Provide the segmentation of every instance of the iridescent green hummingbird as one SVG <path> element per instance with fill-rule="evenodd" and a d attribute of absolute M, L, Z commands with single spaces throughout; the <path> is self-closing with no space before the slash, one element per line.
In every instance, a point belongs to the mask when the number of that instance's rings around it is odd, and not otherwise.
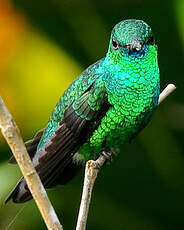
<path fill-rule="evenodd" d="M 68 88 L 61 97 L 55 108 L 45 129 L 37 133 L 33 139 L 25 144 L 35 167 L 45 187 L 49 188 L 59 184 L 65 184 L 71 179 L 88 159 L 96 159 L 102 152 L 105 156 L 112 152 L 120 152 L 120 146 L 126 142 L 130 142 L 149 122 L 158 104 L 158 100 L 160 91 L 159 70 L 157 59 L 157 49 L 151 28 L 143 21 L 132 19 L 119 22 L 112 30 L 108 52 L 106 56 L 87 68 Z M 31 195 L 24 178 L 22 178 L 7 199 L 6 202 L 11 199 L 18 204 L 33 199 Z"/>

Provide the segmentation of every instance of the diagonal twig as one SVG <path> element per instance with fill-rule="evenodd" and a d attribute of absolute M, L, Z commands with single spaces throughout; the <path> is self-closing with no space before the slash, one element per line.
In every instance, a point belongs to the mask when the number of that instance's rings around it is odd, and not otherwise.
<path fill-rule="evenodd" d="M 169 84 L 161 93 L 159 97 L 158 104 L 159 104 L 166 99 L 166 97 L 170 95 L 176 88 L 177 87 L 173 84 Z"/>
<path fill-rule="evenodd" d="M 8 111 L 1 97 L 0 98 L 0 128 L 2 133 L 9 145 L 12 151 L 21 170 L 23 175 L 26 180 L 28 187 L 38 207 L 47 227 L 50 230 L 61 230 L 63 229 L 61 224 L 60 224 L 56 214 L 47 195 L 45 190 L 37 173 L 27 152 L 26 148 L 22 139 L 20 132 L 11 115 Z"/>

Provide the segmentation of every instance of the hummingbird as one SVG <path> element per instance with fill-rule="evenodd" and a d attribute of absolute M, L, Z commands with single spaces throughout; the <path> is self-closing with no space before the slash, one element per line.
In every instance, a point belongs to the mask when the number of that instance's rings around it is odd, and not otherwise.
<path fill-rule="evenodd" d="M 54 109 L 46 128 L 38 132 L 33 139 L 25 143 L 28 152 L 32 160 L 34 166 L 45 188 L 50 188 L 58 184 L 64 185 L 73 178 L 86 161 L 90 159 L 96 159 L 101 153 L 107 156 L 111 153 L 119 153 L 124 143 L 129 142 L 149 123 L 158 105 L 158 100 L 160 92 L 160 79 L 158 62 L 157 57 L 157 47 L 152 30 L 148 24 L 141 20 L 129 19 L 120 22 L 113 27 L 111 34 L 108 50 L 106 56 L 88 67 L 79 77 L 74 80 L 61 97 Z M 6 202 L 11 199 L 16 203 L 23 203 L 33 198 L 23 176 L 5 201 Z M 9 162 L 16 163 L 13 157 Z"/>

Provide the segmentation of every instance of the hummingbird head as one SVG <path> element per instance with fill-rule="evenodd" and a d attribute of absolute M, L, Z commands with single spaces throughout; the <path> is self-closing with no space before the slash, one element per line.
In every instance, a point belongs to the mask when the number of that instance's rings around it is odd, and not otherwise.
<path fill-rule="evenodd" d="M 154 46 L 155 43 L 152 31 L 150 27 L 143 21 L 142 20 L 128 19 L 130 20 L 126 20 L 122 21 L 116 25 L 115 26 L 112 31 L 110 43 L 110 47 L 109 48 L 111 53 L 113 53 L 113 57 L 124 56 L 132 57 L 143 58 L 146 53 L 149 49 L 149 47 Z"/>

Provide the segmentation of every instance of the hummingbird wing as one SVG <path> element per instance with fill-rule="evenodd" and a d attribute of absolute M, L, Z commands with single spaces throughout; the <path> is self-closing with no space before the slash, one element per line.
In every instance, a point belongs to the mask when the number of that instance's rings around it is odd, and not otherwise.
<path fill-rule="evenodd" d="M 44 147 L 37 151 L 34 156 L 32 160 L 35 167 L 42 181 L 43 185 L 47 188 L 54 186 L 58 181 L 65 169 L 71 164 L 72 158 L 78 150 L 86 141 L 92 134 L 95 129 L 99 124 L 102 118 L 107 111 L 110 105 L 108 102 L 105 86 L 102 80 L 95 80 L 87 89 L 81 96 L 71 102 L 69 106 L 66 108 L 58 126 L 44 146 Z M 24 178 L 22 178 L 13 191 L 9 196 L 6 201 L 6 202 L 12 198 L 14 202 L 24 202 L 30 200 L 32 197 L 30 193 Z"/>
<path fill-rule="evenodd" d="M 39 151 L 42 151 L 34 156 L 33 162 L 45 186 L 45 187 L 49 187 L 55 182 L 53 182 L 56 178 L 68 164 L 74 155 L 78 150 L 86 141 L 92 134 L 94 130 L 98 125 L 101 119 L 109 108 L 109 104 L 108 102 L 104 84 L 101 82 L 100 84 L 95 82 L 77 99 L 72 102 L 66 109 L 62 118 L 57 128 L 53 133 L 51 137 L 44 147 Z"/>
<path fill-rule="evenodd" d="M 31 158 L 31 160 L 34 156 L 36 152 L 37 148 L 38 145 L 43 134 L 45 129 L 41 129 L 43 130 L 39 130 L 35 135 L 33 138 L 34 139 L 29 140 L 26 142 L 25 143 L 26 148 L 28 153 Z M 14 156 L 13 156 L 9 159 L 9 163 L 12 164 L 17 164 L 16 160 Z"/>

